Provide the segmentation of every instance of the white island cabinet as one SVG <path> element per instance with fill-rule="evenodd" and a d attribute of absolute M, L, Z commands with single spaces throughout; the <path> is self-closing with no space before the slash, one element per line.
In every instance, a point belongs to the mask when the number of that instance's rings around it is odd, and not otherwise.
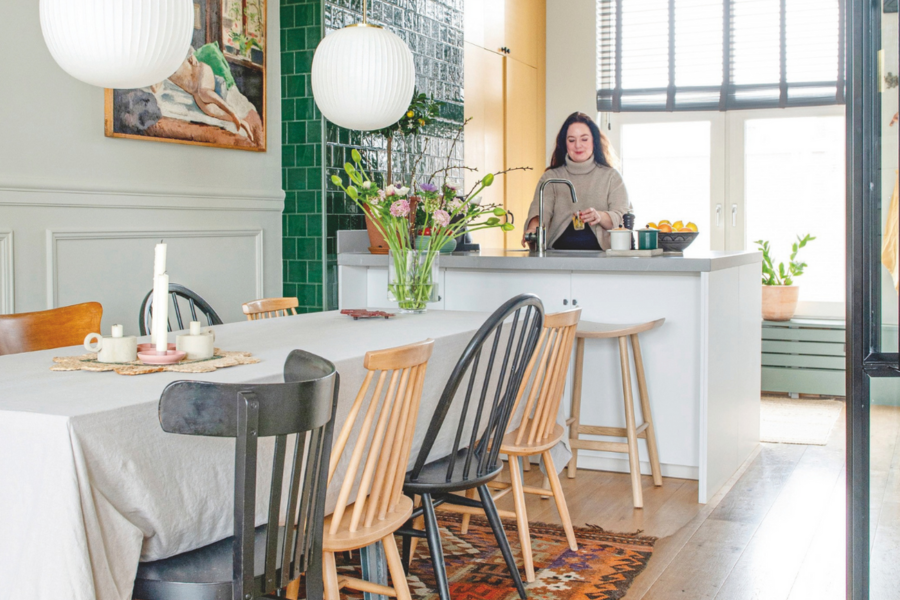
<path fill-rule="evenodd" d="M 759 442 L 761 327 L 760 252 L 696 252 L 687 251 L 684 255 L 647 258 L 610 258 L 599 252 L 560 252 L 538 257 L 515 251 L 484 251 L 479 254 L 457 254 L 440 256 L 440 300 L 431 306 L 432 310 L 491 311 L 510 297 L 528 291 L 541 297 L 547 313 L 578 307 L 582 309 L 582 320 L 617 323 L 643 322 L 664 317 L 665 325 L 640 336 L 664 476 L 699 480 L 698 502 L 706 503 L 753 452 Z M 618 349 L 614 340 L 586 340 L 581 422 L 590 425 L 623 426 L 624 416 Z M 340 232 L 338 261 L 340 308 L 397 307 L 387 300 L 387 257 L 367 254 L 364 233 Z M 619 471 L 629 470 L 626 455 L 580 450 L 578 468 Z M 649 475 L 649 463 L 644 442 L 640 443 L 642 471 Z"/>

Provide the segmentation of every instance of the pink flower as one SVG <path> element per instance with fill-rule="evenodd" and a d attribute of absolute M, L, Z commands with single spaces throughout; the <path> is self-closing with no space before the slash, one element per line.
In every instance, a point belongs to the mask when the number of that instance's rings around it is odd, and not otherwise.
<path fill-rule="evenodd" d="M 397 200 L 391 205 L 390 210 L 391 215 L 395 217 L 408 217 L 410 210 L 410 206 L 408 200 Z"/>
<path fill-rule="evenodd" d="M 440 226 L 445 227 L 450 224 L 450 217 L 449 213 L 442 209 L 434 210 L 433 216 L 434 222 Z"/>

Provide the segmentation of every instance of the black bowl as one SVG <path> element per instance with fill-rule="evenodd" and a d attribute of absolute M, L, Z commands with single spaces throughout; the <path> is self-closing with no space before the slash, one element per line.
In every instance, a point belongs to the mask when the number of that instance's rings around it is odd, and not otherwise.
<path fill-rule="evenodd" d="M 700 233 L 698 232 L 672 232 L 670 233 L 658 232 L 658 246 L 665 251 L 682 251 L 688 247 Z"/>

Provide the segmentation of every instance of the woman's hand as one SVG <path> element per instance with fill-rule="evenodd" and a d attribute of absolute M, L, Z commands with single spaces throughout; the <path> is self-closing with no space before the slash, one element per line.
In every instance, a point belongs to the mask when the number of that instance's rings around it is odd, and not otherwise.
<path fill-rule="evenodd" d="M 580 218 L 587 224 L 593 226 L 598 225 L 606 229 L 612 228 L 612 221 L 607 211 L 598 211 L 592 207 L 579 212 Z"/>
<path fill-rule="evenodd" d="M 523 248 L 527 247 L 531 249 L 532 245 L 524 240 L 527 234 L 536 232 L 539 221 L 538 217 L 533 217 L 529 222 L 524 232 L 521 240 L 521 244 Z"/>

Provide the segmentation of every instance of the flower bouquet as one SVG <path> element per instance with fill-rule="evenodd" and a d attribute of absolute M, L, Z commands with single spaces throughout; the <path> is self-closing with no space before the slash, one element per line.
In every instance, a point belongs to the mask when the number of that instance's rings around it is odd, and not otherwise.
<path fill-rule="evenodd" d="M 397 302 L 402 312 L 425 312 L 428 302 L 436 301 L 438 292 L 438 256 L 442 245 L 469 232 L 497 227 L 510 232 L 514 227 L 505 220 L 506 212 L 502 207 L 491 205 L 481 206 L 471 200 L 493 183 L 495 174 L 490 173 L 481 178 L 467 195 L 461 196 L 454 187 L 446 184 L 439 186 L 429 181 L 418 186 L 412 181 L 409 187 L 390 184 L 383 188 L 376 185 L 361 165 L 362 157 L 356 149 L 351 154 L 353 163 L 345 163 L 344 169 L 349 179 L 347 185 L 339 175 L 332 176 L 332 183 L 341 188 L 370 218 L 375 226 L 384 237 L 389 249 L 389 267 L 388 290 L 390 298 Z M 427 247 L 416 249 L 415 232 L 417 227 L 431 229 L 431 239 Z M 410 187 L 417 187 L 418 202 L 410 202 Z M 410 211 L 416 211 L 414 218 L 410 220 Z"/>

